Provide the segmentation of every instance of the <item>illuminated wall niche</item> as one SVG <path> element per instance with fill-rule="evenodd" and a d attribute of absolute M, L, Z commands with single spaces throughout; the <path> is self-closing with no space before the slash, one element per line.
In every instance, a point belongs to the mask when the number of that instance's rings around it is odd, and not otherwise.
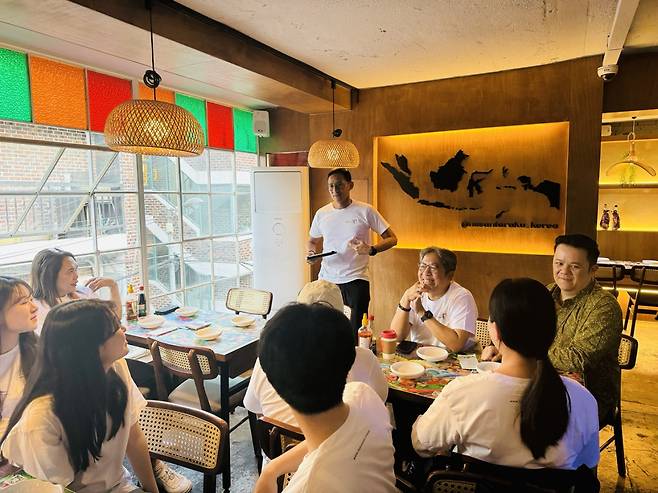
<path fill-rule="evenodd" d="M 422 248 L 429 245 L 436 245 L 460 251 L 475 251 L 509 253 L 551 254 L 555 236 L 564 233 L 569 122 L 559 122 L 378 137 L 374 139 L 374 155 L 375 205 L 391 225 L 399 239 L 398 248 Z"/>

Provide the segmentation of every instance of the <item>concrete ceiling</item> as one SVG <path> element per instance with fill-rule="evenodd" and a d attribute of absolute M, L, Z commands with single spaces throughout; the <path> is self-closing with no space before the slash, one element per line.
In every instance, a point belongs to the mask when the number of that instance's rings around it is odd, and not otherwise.
<path fill-rule="evenodd" d="M 484 73 L 545 64 L 603 53 L 615 11 L 616 0 L 290 0 L 176 0 L 180 4 L 227 25 L 257 40 L 358 88 L 374 87 Z M 626 47 L 644 48 L 658 46 L 658 0 L 641 0 Z"/>

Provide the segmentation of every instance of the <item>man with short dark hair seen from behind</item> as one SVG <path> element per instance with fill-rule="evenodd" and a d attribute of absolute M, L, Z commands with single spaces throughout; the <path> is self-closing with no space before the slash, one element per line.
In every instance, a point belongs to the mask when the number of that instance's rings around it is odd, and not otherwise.
<path fill-rule="evenodd" d="M 310 304 L 294 304 L 284 307 L 266 324 L 260 339 L 259 360 L 268 379 L 276 391 L 290 407 L 306 439 L 264 467 L 256 485 L 255 493 L 276 491 L 276 478 L 287 472 L 296 472 L 284 492 L 361 493 L 366 490 L 370 493 L 394 492 L 393 452 L 390 418 L 382 400 L 369 386 L 361 382 L 346 383 L 347 375 L 355 360 L 355 347 L 350 323 L 342 313 L 321 303 Z"/>
<path fill-rule="evenodd" d="M 332 202 L 319 209 L 314 216 L 309 233 L 310 236 L 307 247 L 309 255 L 333 250 L 337 253 L 323 258 L 319 278 L 337 284 L 341 291 L 345 305 L 349 306 L 351 310 L 350 320 L 352 324 L 355 339 L 363 314 L 367 313 L 370 299 L 369 286 L 368 263 L 369 256 L 373 256 L 391 248 L 397 244 L 397 237 L 388 224 L 378 211 L 368 204 L 352 200 L 349 194 L 354 186 L 350 172 L 342 167 L 331 171 L 328 176 L 328 187 Z M 370 245 L 370 230 L 374 231 L 383 239 L 375 244 Z"/>
<path fill-rule="evenodd" d="M 556 304 L 557 316 L 557 335 L 549 351 L 549 357 L 556 368 L 564 372 L 577 372 L 583 374 L 584 384 L 597 400 L 601 427 L 610 422 L 620 393 L 620 370 L 618 362 L 618 352 L 622 327 L 622 313 L 618 302 L 613 295 L 602 289 L 595 279 L 599 251 L 597 243 L 591 238 L 582 234 L 559 235 L 555 241 L 553 263 L 553 277 L 555 282 L 547 286 Z M 482 352 L 482 359 L 497 358 L 497 351 L 490 345 Z"/>

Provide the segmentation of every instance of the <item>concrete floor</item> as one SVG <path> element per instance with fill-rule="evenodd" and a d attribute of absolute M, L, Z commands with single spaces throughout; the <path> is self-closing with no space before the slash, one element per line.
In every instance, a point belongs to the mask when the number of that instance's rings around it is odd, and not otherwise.
<path fill-rule="evenodd" d="M 636 368 L 622 372 L 622 408 L 625 451 L 627 470 L 626 478 L 620 478 L 617 473 L 614 443 L 610 445 L 602 454 L 598 472 L 602 492 L 632 493 L 658 492 L 658 410 L 658 322 L 647 317 L 637 323 L 635 335 L 639 342 L 639 353 Z M 230 492 L 235 493 L 246 493 L 252 491 L 257 477 L 257 469 L 252 447 L 248 424 L 246 423 L 231 434 L 232 486 Z M 176 468 L 194 482 L 193 492 L 202 493 L 202 476 L 192 471 Z M 612 434 L 610 427 L 601 431 L 602 441 Z M 240 408 L 232 418 L 236 423 L 245 413 Z M 218 476 L 218 491 L 221 491 L 221 476 Z"/>

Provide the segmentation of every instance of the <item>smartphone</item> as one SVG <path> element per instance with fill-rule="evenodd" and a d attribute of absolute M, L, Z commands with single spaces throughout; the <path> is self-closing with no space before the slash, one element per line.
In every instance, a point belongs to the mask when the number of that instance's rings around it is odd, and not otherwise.
<path fill-rule="evenodd" d="M 406 341 L 401 341 L 397 346 L 396 352 L 400 354 L 404 354 L 404 355 L 412 353 L 418 346 L 419 345 L 415 342 L 409 341 L 404 340 Z"/>
<path fill-rule="evenodd" d="M 336 251 L 328 251 L 330 252 L 325 252 L 317 254 L 307 256 L 305 260 L 309 261 L 321 258 L 327 256 L 333 255 L 337 253 Z"/>

